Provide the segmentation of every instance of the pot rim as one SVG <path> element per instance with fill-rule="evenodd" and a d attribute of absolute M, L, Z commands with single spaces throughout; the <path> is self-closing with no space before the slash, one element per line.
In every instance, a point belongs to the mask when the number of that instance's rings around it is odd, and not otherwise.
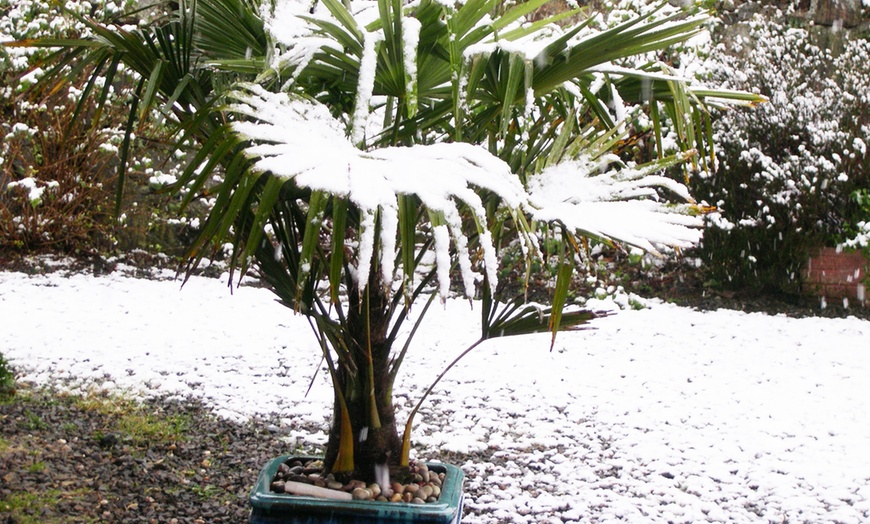
<path fill-rule="evenodd" d="M 412 515 L 418 518 L 431 518 L 433 522 L 446 521 L 454 516 L 462 504 L 465 475 L 459 467 L 439 462 L 424 462 L 431 471 L 446 473 L 438 502 L 420 504 L 397 502 L 371 501 L 343 501 L 314 497 L 272 493 L 270 488 L 271 482 L 275 476 L 280 465 L 290 459 L 322 459 L 322 457 L 288 454 L 271 460 L 264 466 L 259 475 L 249 498 L 250 502 L 254 509 L 266 511 L 325 513 L 335 516 L 342 515 L 368 515 L 384 517 L 402 518 Z"/>

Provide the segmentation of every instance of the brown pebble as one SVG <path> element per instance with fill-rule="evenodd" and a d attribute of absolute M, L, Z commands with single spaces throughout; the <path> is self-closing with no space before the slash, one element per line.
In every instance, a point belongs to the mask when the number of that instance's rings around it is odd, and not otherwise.
<path fill-rule="evenodd" d="M 365 483 L 361 481 L 355 479 L 348 482 L 348 483 L 343 485 L 343 487 L 339 490 L 351 493 L 354 489 L 361 488 L 365 488 Z"/>
<path fill-rule="evenodd" d="M 402 499 L 405 502 L 410 502 L 413 500 L 413 496 L 411 493 L 407 492 L 403 494 Z"/>
<path fill-rule="evenodd" d="M 365 488 L 355 488 L 352 493 L 353 500 L 372 500 L 372 492 Z"/>
<path fill-rule="evenodd" d="M 400 493 L 396 492 L 390 497 L 389 501 L 392 502 L 401 502 L 403 499 L 403 495 Z"/>
<path fill-rule="evenodd" d="M 317 473 L 323 470 L 323 462 L 319 460 L 315 460 L 310 462 L 303 467 L 303 473 L 306 474 Z"/>
<path fill-rule="evenodd" d="M 422 479 L 423 482 L 428 483 L 430 482 L 430 473 L 426 464 L 421 464 L 418 469 L 418 473 L 421 475 Z"/>
<path fill-rule="evenodd" d="M 403 485 L 397 482 L 393 482 L 391 486 L 393 491 L 396 493 L 403 493 L 404 489 Z"/>
<path fill-rule="evenodd" d="M 418 504 L 425 504 L 425 501 L 422 499 L 418 497 L 414 497 L 411 501 L 411 503 Z"/>
<path fill-rule="evenodd" d="M 433 487 L 429 484 L 420 486 L 417 496 L 425 500 L 432 495 L 433 491 Z"/>
<path fill-rule="evenodd" d="M 371 483 L 365 488 L 369 490 L 370 490 L 375 498 L 376 498 L 381 495 L 382 491 L 380 486 L 376 483 Z"/>
<path fill-rule="evenodd" d="M 404 492 L 407 493 L 416 494 L 420 488 L 421 487 L 417 484 L 412 483 L 407 485 L 404 488 Z"/>

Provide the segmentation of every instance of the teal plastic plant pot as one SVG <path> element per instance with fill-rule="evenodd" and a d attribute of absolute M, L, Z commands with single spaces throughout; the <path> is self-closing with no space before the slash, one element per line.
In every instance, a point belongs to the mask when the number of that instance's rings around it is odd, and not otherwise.
<path fill-rule="evenodd" d="M 398 503 L 371 501 L 339 501 L 328 499 L 272 493 L 269 487 L 281 463 L 294 458 L 311 458 L 286 455 L 272 460 L 261 471 L 250 497 L 252 508 L 248 524 L 460 524 L 464 497 L 464 473 L 455 466 L 439 463 L 427 463 L 429 471 L 446 474 L 441 489 L 441 494 L 438 501 L 424 504 Z"/>

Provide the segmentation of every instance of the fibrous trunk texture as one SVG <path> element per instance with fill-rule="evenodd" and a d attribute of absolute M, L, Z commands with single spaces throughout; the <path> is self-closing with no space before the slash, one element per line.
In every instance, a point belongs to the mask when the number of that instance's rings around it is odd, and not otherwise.
<path fill-rule="evenodd" d="M 390 303 L 385 291 L 377 285 L 370 285 L 366 291 L 351 290 L 349 296 L 347 340 L 352 348 L 352 362 L 350 366 L 339 364 L 338 369 L 339 382 L 349 414 L 353 433 L 354 465 L 353 477 L 364 481 L 376 481 L 375 472 L 378 465 L 394 466 L 398 464 L 401 450 L 401 441 L 397 429 L 391 394 L 390 363 L 390 348 L 387 339 L 390 315 Z M 341 406 L 338 392 L 336 392 L 333 420 L 329 435 L 325 459 L 327 469 L 331 470 L 338 454 L 341 429 Z M 375 410 L 371 410 L 374 399 Z"/>

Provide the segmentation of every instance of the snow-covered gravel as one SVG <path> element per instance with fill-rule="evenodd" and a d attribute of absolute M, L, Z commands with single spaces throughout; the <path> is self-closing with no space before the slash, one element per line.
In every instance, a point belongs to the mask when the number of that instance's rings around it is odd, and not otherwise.
<path fill-rule="evenodd" d="M 622 312 L 596 321 L 594 330 L 560 334 L 551 353 L 547 335 L 493 340 L 481 346 L 447 376 L 418 417 L 415 442 L 422 456 L 430 449 L 491 458 L 460 464 L 469 476 L 466 523 L 545 522 L 869 522 L 870 513 L 870 322 L 854 319 L 791 318 L 723 311 L 711 314 L 654 302 L 648 310 Z M 224 281 L 195 277 L 181 290 L 178 282 L 135 279 L 118 275 L 29 276 L 0 271 L 0 348 L 13 365 L 28 370 L 24 379 L 44 383 L 70 379 L 146 393 L 171 393 L 203 399 L 223 416 L 238 418 L 278 412 L 288 421 L 324 424 L 331 397 L 325 372 L 319 373 L 310 394 L 303 396 L 321 359 L 306 321 L 277 304 L 267 290 L 245 286 L 230 293 Z M 448 301 L 445 308 L 434 308 L 420 332 L 397 388 L 403 414 L 441 368 L 477 337 L 478 313 L 464 301 Z M 317 441 L 323 436 L 304 433 L 298 438 Z"/>

